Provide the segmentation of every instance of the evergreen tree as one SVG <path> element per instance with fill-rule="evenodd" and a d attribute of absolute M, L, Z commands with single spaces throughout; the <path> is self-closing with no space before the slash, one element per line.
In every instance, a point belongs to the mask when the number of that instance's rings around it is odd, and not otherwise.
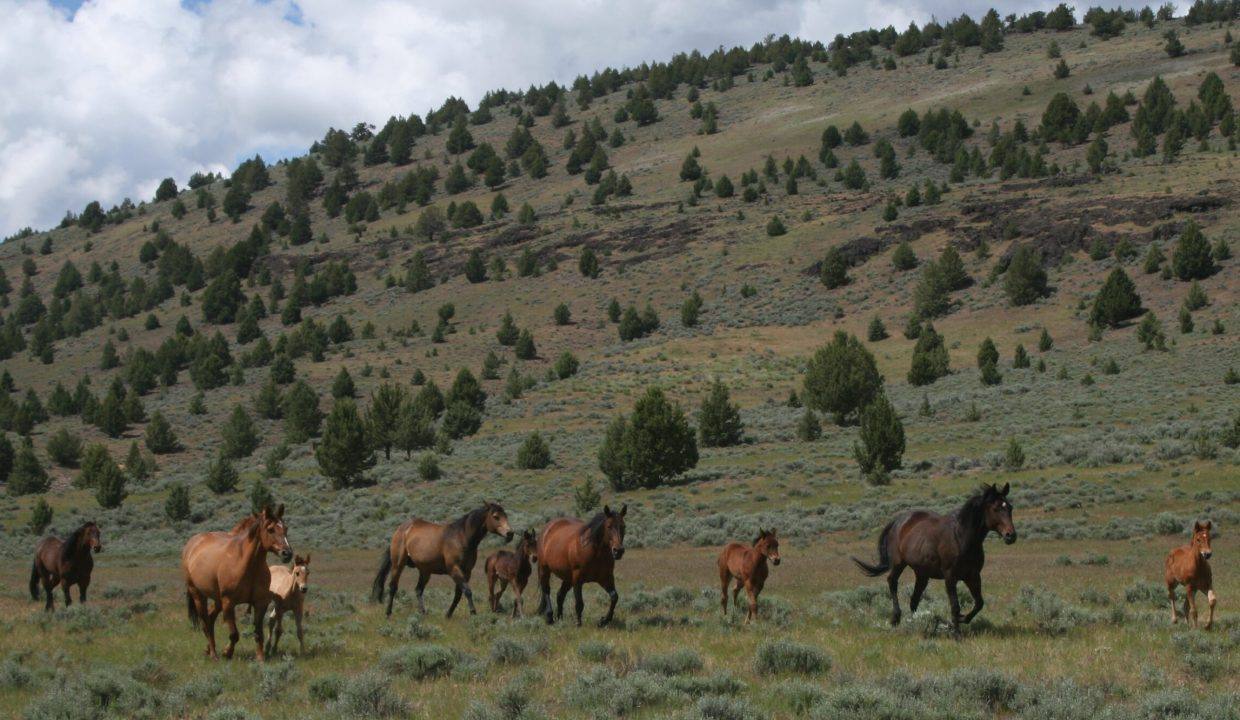
<path fill-rule="evenodd" d="M 891 404 L 884 393 L 880 393 L 860 411 L 860 441 L 854 444 L 854 455 L 863 476 L 870 483 L 876 485 L 887 485 L 890 471 L 901 467 L 903 454 L 906 446 L 903 425 Z"/>
<path fill-rule="evenodd" d="M 1171 265 L 1175 276 L 1181 280 L 1203 279 L 1214 273 L 1215 268 L 1209 244 L 1196 222 L 1190 220 L 1183 229 L 1172 256 Z"/>
<path fill-rule="evenodd" d="M 910 270 L 914 268 L 918 265 L 918 260 L 907 240 L 898 244 L 892 255 L 892 264 L 897 270 L 904 271 Z"/>
<path fill-rule="evenodd" d="M 354 382 L 346 368 L 342 367 L 332 383 L 331 392 L 332 397 L 336 399 L 345 398 L 353 398 L 356 394 L 356 390 Z"/>
<path fill-rule="evenodd" d="M 514 348 L 514 354 L 518 359 L 527 360 L 531 360 L 536 358 L 537 352 L 532 333 L 527 329 L 523 329 L 520 334 Z"/>
<path fill-rule="evenodd" d="M 806 408 L 804 413 L 798 422 L 797 431 L 797 437 L 801 440 L 807 442 L 811 442 L 819 439 L 822 434 L 822 427 L 817 417 L 812 410 Z"/>
<path fill-rule="evenodd" d="M 29 438 L 24 438 L 20 444 L 12 462 L 12 467 L 8 477 L 7 488 L 10 495 L 16 496 L 45 493 L 50 487 L 50 478 L 38 457 Z"/>
<path fill-rule="evenodd" d="M 481 255 L 481 251 L 476 248 L 470 251 L 466 264 L 464 272 L 468 281 L 475 284 L 483 282 L 487 279 L 487 273 L 485 261 Z"/>
<path fill-rule="evenodd" d="M 1048 331 L 1043 327 L 1039 340 L 1038 348 L 1040 352 L 1046 352 L 1053 348 L 1053 340 Z"/>
<path fill-rule="evenodd" d="M 95 496 L 100 507 L 107 509 L 113 509 L 121 506 L 124 500 L 128 495 L 126 488 L 126 476 L 106 452 L 104 452 L 104 462 L 99 466 L 95 484 Z"/>
<path fill-rule="evenodd" d="M 153 414 L 145 430 L 144 442 L 148 450 L 156 454 L 166 454 L 179 451 L 181 446 L 170 424 L 158 409 Z"/>
<path fill-rule="evenodd" d="M 54 515 L 54 511 L 44 498 L 40 497 L 35 502 L 32 507 L 29 528 L 33 534 L 37 536 L 41 535 L 51 523 Z"/>
<path fill-rule="evenodd" d="M 1123 322 L 1140 314 L 1141 310 L 1141 300 L 1132 281 L 1121 268 L 1115 268 L 1110 274 L 1095 299 L 1090 314 L 1090 323 L 1097 326 L 1115 327 Z"/>
<path fill-rule="evenodd" d="M 1147 350 L 1155 349 L 1166 350 L 1165 336 L 1161 322 L 1153 312 L 1147 312 L 1143 318 L 1137 329 L 1137 338 Z"/>
<path fill-rule="evenodd" d="M 217 495 L 221 495 L 235 491 L 239 482 L 239 475 L 228 459 L 221 455 L 208 464 L 206 479 L 204 483 L 211 492 Z"/>
<path fill-rule="evenodd" d="M 880 317 L 876 316 L 871 321 L 867 333 L 867 339 L 871 342 L 878 342 L 885 339 L 889 336 L 885 326 Z"/>
<path fill-rule="evenodd" d="M 857 338 L 839 330 L 831 343 L 820 348 L 810 360 L 806 371 L 802 396 L 806 406 L 824 413 L 831 413 L 837 425 L 842 425 L 881 391 L 883 380 L 879 373 L 873 356 L 860 342 Z"/>
<path fill-rule="evenodd" d="M 395 447 L 406 452 L 406 459 L 411 459 L 413 451 L 432 447 L 435 441 L 435 428 L 433 422 L 434 418 L 426 409 L 413 402 L 407 402 L 401 404 L 398 420 L 392 440 Z"/>
<path fill-rule="evenodd" d="M 229 459 L 238 459 L 249 457 L 260 444 L 260 440 L 253 422 L 248 414 L 240 404 L 235 404 L 229 418 L 221 429 L 222 436 L 221 455 Z"/>
<path fill-rule="evenodd" d="M 330 478 L 334 489 L 357 486 L 362 482 L 364 472 L 375 464 L 374 454 L 366 436 L 366 427 L 352 399 L 344 398 L 336 401 L 327 419 L 323 435 L 316 448 L 315 455 L 319 466 L 324 475 Z"/>
<path fill-rule="evenodd" d="M 553 368 L 555 375 L 560 379 L 565 379 L 576 374 L 579 368 L 579 360 L 569 351 L 564 351 L 557 359 Z"/>
<path fill-rule="evenodd" d="M 550 448 L 539 432 L 535 431 L 528 436 L 519 449 L 516 458 L 516 466 L 521 469 L 544 469 L 551 464 Z"/>
<path fill-rule="evenodd" d="M 62 426 L 48 438 L 45 449 L 50 459 L 58 465 L 68 468 L 75 467 L 80 459 L 82 450 L 82 443 L 80 438 Z"/>
<path fill-rule="evenodd" d="M 599 454 L 599 466 L 614 490 L 621 491 L 641 487 L 652 488 L 663 484 L 697 465 L 698 453 L 694 430 L 685 417 L 679 405 L 668 401 L 660 389 L 651 387 L 636 404 L 631 417 L 619 416 L 609 426 Z"/>
<path fill-rule="evenodd" d="M 372 393 L 371 400 L 366 416 L 370 445 L 377 449 L 382 447 L 386 459 L 390 460 L 392 447 L 396 442 L 402 419 L 402 407 L 410 405 L 407 391 L 400 385 L 385 383 Z M 409 451 L 416 448 L 405 448 Z"/>
<path fill-rule="evenodd" d="M 822 263 L 820 278 L 823 285 L 830 289 L 835 289 L 847 284 L 849 280 L 847 276 L 848 263 L 840 249 L 832 246 L 828 251 Z"/>
<path fill-rule="evenodd" d="M 287 392 L 284 399 L 283 410 L 286 439 L 292 443 L 300 443 L 318 435 L 323 416 L 319 406 L 319 398 L 311 387 L 303 381 L 299 380 Z"/>
<path fill-rule="evenodd" d="M 1041 264 L 1038 254 L 1030 245 L 1020 244 L 1013 253 L 1004 276 L 1004 289 L 1012 306 L 1021 306 L 1030 304 L 1045 296 L 1048 292 L 1047 275 Z"/>
<path fill-rule="evenodd" d="M 600 265 L 595 251 L 588 246 L 583 249 L 579 258 L 578 268 L 582 276 L 593 279 L 598 277 L 600 273 Z"/>
<path fill-rule="evenodd" d="M 15 455 L 15 451 L 13 446 L 6 433 L 0 430 L 0 483 L 7 483 L 14 467 Z"/>
<path fill-rule="evenodd" d="M 730 402 L 728 389 L 717 377 L 710 387 L 708 395 L 703 399 L 699 413 L 699 434 L 702 447 L 723 447 L 737 445 L 742 441 L 744 429 L 738 406 Z"/>
<path fill-rule="evenodd" d="M 514 346 L 519 338 L 520 332 L 510 312 L 506 312 L 501 319 L 500 326 L 496 334 L 497 341 L 502 345 L 506 347 Z"/>
<path fill-rule="evenodd" d="M 482 417 L 479 409 L 462 400 L 458 400 L 447 403 L 442 422 L 442 430 L 448 438 L 455 440 L 475 434 L 481 427 Z"/>
<path fill-rule="evenodd" d="M 949 357 L 942 336 L 937 333 L 932 325 L 927 324 L 922 330 L 914 347 L 910 369 L 908 373 L 908 381 L 911 385 L 920 386 L 931 384 L 949 373 Z"/>

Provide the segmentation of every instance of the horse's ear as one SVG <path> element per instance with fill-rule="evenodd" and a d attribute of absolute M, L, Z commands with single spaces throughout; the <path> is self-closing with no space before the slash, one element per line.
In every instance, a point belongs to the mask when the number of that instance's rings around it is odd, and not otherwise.
<path fill-rule="evenodd" d="M 303 558 L 299 555 L 295 555 L 293 562 L 294 566 L 301 565 L 305 562 Z"/>
<path fill-rule="evenodd" d="M 1194 522 L 1193 531 L 1194 533 L 1198 532 L 1203 529 L 1203 524 L 1199 521 L 1195 520 Z"/>
<path fill-rule="evenodd" d="M 1207 520 L 1204 524 L 1204 529 L 1209 530 L 1213 529 L 1212 528 L 1212 522 L 1211 520 Z"/>
<path fill-rule="evenodd" d="M 1010 483 L 1005 483 L 1004 487 L 999 491 L 1001 495 L 1005 497 L 1009 494 L 1010 490 Z"/>
<path fill-rule="evenodd" d="M 272 516 L 273 512 L 270 505 L 266 504 L 260 511 L 257 515 L 264 518 L 269 518 Z"/>
<path fill-rule="evenodd" d="M 613 513 L 612 512 L 609 506 L 610 505 L 605 505 L 603 509 L 603 512 L 606 517 L 611 517 Z"/>
<path fill-rule="evenodd" d="M 303 562 L 306 566 L 310 563 L 311 555 L 308 553 L 305 557 Z"/>
<path fill-rule="evenodd" d="M 275 519 L 282 519 L 284 512 L 285 507 L 283 503 L 278 505 L 275 514 Z"/>
<path fill-rule="evenodd" d="M 775 528 L 771 528 L 768 532 L 768 533 L 771 537 L 775 537 L 777 533 Z"/>
<path fill-rule="evenodd" d="M 620 513 L 619 513 L 621 517 L 625 516 L 627 512 L 627 503 L 623 503 L 621 508 Z"/>

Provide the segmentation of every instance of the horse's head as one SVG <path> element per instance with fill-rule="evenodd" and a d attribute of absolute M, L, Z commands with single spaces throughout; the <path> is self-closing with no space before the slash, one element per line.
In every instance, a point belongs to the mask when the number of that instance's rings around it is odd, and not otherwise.
<path fill-rule="evenodd" d="M 269 506 L 264 508 L 257 516 L 257 526 L 260 544 L 264 551 L 276 554 L 286 563 L 293 558 L 293 551 L 288 541 L 286 527 L 283 521 L 284 505 L 280 504 L 274 511 Z"/>
<path fill-rule="evenodd" d="M 532 529 L 527 529 L 522 534 L 521 539 L 517 547 L 517 556 L 523 555 L 528 557 L 531 563 L 537 563 L 537 543 L 536 532 Z"/>
<path fill-rule="evenodd" d="M 1013 508 L 1007 498 L 1010 491 L 1010 484 L 1006 483 L 1002 489 L 993 484 L 984 488 L 982 499 L 983 516 L 987 530 L 996 532 L 1001 536 L 1006 544 L 1012 544 L 1018 539 L 1012 518 Z"/>
<path fill-rule="evenodd" d="M 293 566 L 291 572 L 294 586 L 303 596 L 308 590 L 308 585 L 310 556 L 309 554 L 303 558 L 299 555 L 294 557 Z"/>
<path fill-rule="evenodd" d="M 505 510 L 497 503 L 487 502 L 484 504 L 485 514 L 485 525 L 488 531 L 504 538 L 506 542 L 512 540 L 514 532 L 511 528 Z"/>
<path fill-rule="evenodd" d="M 98 553 L 103 551 L 103 545 L 101 539 L 101 531 L 95 522 L 87 522 L 84 526 L 84 531 L 82 541 L 90 551 Z"/>
<path fill-rule="evenodd" d="M 759 534 L 754 543 L 754 548 L 760 553 L 771 561 L 775 565 L 779 565 L 781 561 L 779 549 L 779 543 L 774 529 L 768 530 L 760 529 Z"/>
<path fill-rule="evenodd" d="M 605 542 L 610 549 L 613 559 L 618 560 L 623 557 L 625 550 L 624 544 L 625 530 L 625 516 L 627 512 L 627 504 L 623 504 L 619 512 L 612 511 L 609 506 L 604 505 L 602 534 Z"/>
<path fill-rule="evenodd" d="M 1202 559 L 1209 559 L 1212 555 L 1211 543 L 1212 521 L 1207 520 L 1204 524 L 1195 520 L 1193 531 L 1192 544 L 1194 551 L 1198 553 Z"/>

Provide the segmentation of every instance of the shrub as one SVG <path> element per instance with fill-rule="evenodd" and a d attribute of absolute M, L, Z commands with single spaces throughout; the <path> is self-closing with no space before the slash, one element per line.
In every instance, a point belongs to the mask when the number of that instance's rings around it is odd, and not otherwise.
<path fill-rule="evenodd" d="M 798 423 L 797 428 L 797 437 L 801 440 L 807 442 L 811 442 L 819 439 L 822 434 L 822 427 L 817 417 L 812 410 L 807 408 Z"/>
<path fill-rule="evenodd" d="M 1031 304 L 1047 294 L 1048 290 L 1046 273 L 1036 251 L 1028 245 L 1022 244 L 1017 247 L 1010 260 L 1004 278 L 1004 289 L 1012 306 L 1021 306 Z"/>
<path fill-rule="evenodd" d="M 814 646 L 781 639 L 764 641 L 758 648 L 755 658 L 755 670 L 761 674 L 782 674 L 793 673 L 807 675 L 823 675 L 831 669 L 831 660 L 827 655 Z"/>
<path fill-rule="evenodd" d="M 239 482 L 239 475 L 227 458 L 219 456 L 208 465 L 206 479 L 204 484 L 216 495 L 234 492 Z"/>
<path fill-rule="evenodd" d="M 152 415 L 147 425 L 144 436 L 144 442 L 148 450 L 156 454 L 166 454 L 179 451 L 181 446 L 170 424 L 158 409 Z"/>
<path fill-rule="evenodd" d="M 40 536 L 51 523 L 54 515 L 54 511 L 44 497 L 39 497 L 32 506 L 31 514 L 28 526 L 33 534 Z"/>
<path fill-rule="evenodd" d="M 655 487 L 696 466 L 699 457 L 694 430 L 689 424 L 678 404 L 669 402 L 659 388 L 650 388 L 636 404 L 631 417 L 617 416 L 608 428 L 598 456 L 600 468 L 615 490 L 625 490 L 637 487 Z"/>
<path fill-rule="evenodd" d="M 579 361 L 571 352 L 566 350 L 557 359 L 554 365 L 553 369 L 557 377 L 561 379 L 565 379 L 574 375 L 578 372 L 579 366 Z"/>
<path fill-rule="evenodd" d="M 379 667 L 390 676 L 398 675 L 420 680 L 446 676 L 457 665 L 457 655 L 451 650 L 438 644 L 417 644 L 403 646 L 386 653 L 379 659 Z"/>
<path fill-rule="evenodd" d="M 875 398 L 881 390 L 883 380 L 879 373 L 873 356 L 860 342 L 857 338 L 839 330 L 831 343 L 819 349 L 809 361 L 805 376 L 802 398 L 807 407 L 823 412 L 832 413 L 836 424 L 843 425 L 847 419 Z"/>
<path fill-rule="evenodd" d="M 1114 327 L 1127 320 L 1141 313 L 1141 300 L 1132 281 L 1121 268 L 1115 268 L 1110 274 L 1095 299 L 1090 314 L 1090 321 L 1093 325 Z"/>
<path fill-rule="evenodd" d="M 665 653 L 649 655 L 639 659 L 638 668 L 656 675 L 667 676 L 674 676 L 694 673 L 700 671 L 704 665 L 702 658 L 695 650 L 685 648 Z"/>
<path fill-rule="evenodd" d="M 46 449 L 48 456 L 57 464 L 63 467 L 75 467 L 81 457 L 82 447 L 81 439 L 76 435 L 61 427 L 47 440 Z"/>
<path fill-rule="evenodd" d="M 781 236 L 786 234 L 787 230 L 782 220 L 777 216 L 773 216 L 768 222 L 766 226 L 766 234 L 771 237 Z"/>
<path fill-rule="evenodd" d="M 165 501 L 164 509 L 166 517 L 173 521 L 182 521 L 188 519 L 190 515 L 190 500 L 188 488 L 182 483 L 176 483 L 171 486 L 168 496 Z"/>
<path fill-rule="evenodd" d="M 864 477 L 873 484 L 885 484 L 889 471 L 900 467 L 905 446 L 905 436 L 902 424 L 885 394 L 879 394 L 875 400 L 867 405 L 860 413 L 860 441 L 854 445 L 854 456 Z"/>
<path fill-rule="evenodd" d="M 1196 222 L 1190 220 L 1185 226 L 1173 252 L 1171 264 L 1175 276 L 1181 280 L 1203 279 L 1214 273 L 1215 267 L 1209 244 Z"/>
<path fill-rule="evenodd" d="M 421 480 L 426 481 L 432 481 L 437 480 L 443 475 L 439 465 L 438 457 L 434 453 L 428 452 L 423 454 L 419 461 L 417 471 Z"/>
<path fill-rule="evenodd" d="M 517 467 L 523 469 L 544 469 L 551 464 L 550 448 L 539 432 L 535 431 L 528 436 L 519 449 L 516 458 Z"/>
<path fill-rule="evenodd" d="M 725 447 L 739 444 L 743 437 L 743 424 L 741 420 L 738 406 L 730 402 L 728 389 L 717 377 L 712 385 L 706 398 L 702 402 L 699 414 L 699 430 L 701 442 L 704 447 Z"/>
<path fill-rule="evenodd" d="M 821 267 L 820 280 L 827 289 L 833 289 L 841 287 L 849 282 L 847 275 L 848 264 L 839 248 L 835 247 L 828 250 Z"/>
<path fill-rule="evenodd" d="M 329 713 L 339 717 L 364 719 L 391 718 L 404 718 L 410 715 L 411 709 L 391 688 L 391 681 L 388 677 L 372 671 L 358 675 L 350 679 L 339 689 L 337 700 L 330 706 Z"/>

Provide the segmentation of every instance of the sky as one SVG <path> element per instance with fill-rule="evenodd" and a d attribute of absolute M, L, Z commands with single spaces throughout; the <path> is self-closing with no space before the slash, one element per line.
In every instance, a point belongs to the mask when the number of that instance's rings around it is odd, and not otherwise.
<path fill-rule="evenodd" d="M 817 0 L 724 0 L 674 2 L 670 0 L 347 0 L 0 0 L 0 191 L 0 238 L 27 226 L 45 230 L 94 199 L 108 208 L 126 198 L 149 199 L 162 178 L 173 177 L 182 187 L 193 171 L 230 171 L 241 159 L 260 152 L 268 161 L 301 154 L 330 127 L 350 128 L 360 120 L 380 124 L 393 115 L 422 114 L 453 94 L 473 104 L 488 90 L 571 80 L 595 70 L 669 59 L 674 53 L 751 44 L 772 33 L 828 41 L 840 32 L 954 17 L 965 11 L 978 20 L 992 3 L 1003 14 L 1048 8 L 1053 3 L 1022 0 L 989 3 L 972 0 Z"/>

